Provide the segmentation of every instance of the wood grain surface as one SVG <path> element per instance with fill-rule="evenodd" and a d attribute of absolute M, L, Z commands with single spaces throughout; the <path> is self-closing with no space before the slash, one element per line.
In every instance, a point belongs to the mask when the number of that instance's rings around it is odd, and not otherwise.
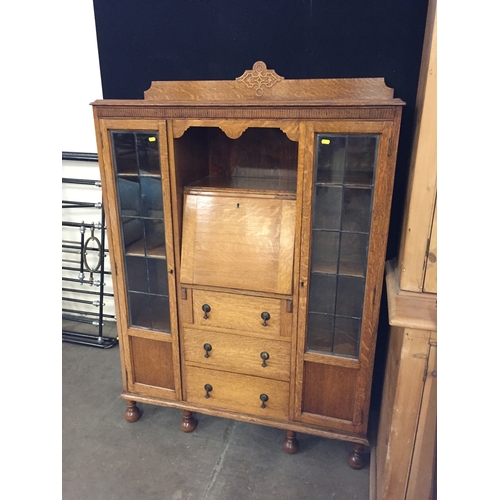
<path fill-rule="evenodd" d="M 238 336 L 223 333 L 208 331 L 199 331 L 191 329 L 185 329 L 183 335 L 185 358 L 187 363 L 220 370 L 286 381 L 290 380 L 290 343 L 252 337 Z M 263 368 L 263 360 L 260 355 L 264 352 L 269 356 Z M 208 343 L 211 347 L 207 357 L 204 345 Z"/>
<path fill-rule="evenodd" d="M 184 210 L 183 242 L 181 260 L 181 283 L 207 285 L 246 290 L 258 290 L 286 294 L 291 294 L 292 288 L 295 211 L 295 202 L 291 200 L 284 200 L 242 196 L 203 196 L 187 194 Z"/>
<path fill-rule="evenodd" d="M 281 321 L 281 302 L 277 299 L 207 291 L 195 289 L 193 293 L 193 313 L 194 323 L 197 327 L 220 328 L 257 333 L 271 337 L 280 335 Z M 261 315 L 264 311 L 270 314 L 270 318 L 264 327 Z M 201 307 L 207 303 L 211 309 L 207 314 L 208 318 L 204 319 L 204 312 Z"/>
<path fill-rule="evenodd" d="M 289 385 L 287 382 L 231 373 L 192 367 L 187 367 L 185 371 L 186 375 L 185 379 L 188 402 L 202 404 L 211 407 L 226 409 L 255 415 L 266 418 L 272 418 L 284 420 L 288 418 Z M 206 392 L 204 388 L 205 384 L 210 384 L 213 389 L 210 393 L 210 397 L 206 399 Z M 269 399 L 265 404 L 265 408 L 262 408 L 261 394 L 266 394 Z"/>

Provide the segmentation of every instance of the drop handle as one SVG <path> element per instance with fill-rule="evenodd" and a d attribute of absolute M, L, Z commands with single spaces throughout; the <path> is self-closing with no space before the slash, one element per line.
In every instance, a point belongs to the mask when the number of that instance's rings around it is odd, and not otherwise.
<path fill-rule="evenodd" d="M 262 367 L 266 367 L 267 366 L 266 362 L 269 358 L 270 357 L 268 353 L 266 352 L 261 352 L 260 354 L 260 358 L 263 360 Z"/>
<path fill-rule="evenodd" d="M 204 314 L 203 319 L 209 319 L 208 314 L 211 310 L 211 307 L 207 304 L 203 304 L 202 307 L 203 312 L 204 310 Z"/>
<path fill-rule="evenodd" d="M 262 312 L 261 317 L 264 321 L 263 320 L 262 326 L 268 326 L 267 322 L 270 318 L 270 314 L 267 312 Z"/>
<path fill-rule="evenodd" d="M 204 350 L 206 351 L 204 356 L 205 358 L 209 358 L 209 353 L 212 349 L 212 347 L 209 343 L 205 343 L 203 346 Z"/>
<path fill-rule="evenodd" d="M 205 384 L 204 388 L 206 392 L 205 398 L 210 398 L 210 393 L 213 389 L 213 387 L 209 384 Z"/>
<path fill-rule="evenodd" d="M 265 404 L 268 400 L 269 399 L 267 395 L 265 394 L 261 394 L 260 397 L 261 403 L 262 401 L 261 408 L 266 408 L 266 404 Z"/>

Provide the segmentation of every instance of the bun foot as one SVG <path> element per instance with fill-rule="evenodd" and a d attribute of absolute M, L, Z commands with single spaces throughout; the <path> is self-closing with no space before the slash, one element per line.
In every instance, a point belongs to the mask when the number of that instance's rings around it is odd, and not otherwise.
<path fill-rule="evenodd" d="M 296 432 L 292 431 L 286 431 L 286 435 L 285 439 L 282 444 L 282 447 L 285 452 L 289 454 L 293 454 L 297 453 L 298 449 L 298 442 L 296 438 Z"/>
<path fill-rule="evenodd" d="M 183 432 L 191 432 L 195 430 L 197 425 L 197 420 L 193 417 L 193 413 L 190 411 L 184 410 L 183 413 L 183 419 L 182 419 L 180 427 Z"/>
<path fill-rule="evenodd" d="M 142 414 L 142 411 L 136 406 L 136 402 L 132 401 L 127 401 L 126 404 L 127 404 L 127 408 L 124 416 L 127 421 L 132 423 L 138 421 Z"/>
<path fill-rule="evenodd" d="M 348 455 L 347 462 L 350 467 L 354 469 L 360 469 L 365 465 L 363 453 L 364 449 L 364 446 L 360 444 L 355 444 L 352 452 Z"/>

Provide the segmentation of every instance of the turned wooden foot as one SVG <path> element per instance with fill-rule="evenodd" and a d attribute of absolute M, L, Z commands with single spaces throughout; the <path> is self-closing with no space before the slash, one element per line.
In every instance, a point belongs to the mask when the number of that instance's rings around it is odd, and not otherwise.
<path fill-rule="evenodd" d="M 183 415 L 183 419 L 182 419 L 180 427 L 182 431 L 186 432 L 190 432 L 194 431 L 197 425 L 197 420 L 193 417 L 193 413 L 190 411 L 184 410 Z"/>
<path fill-rule="evenodd" d="M 292 431 L 286 431 L 286 435 L 285 439 L 282 444 L 282 447 L 285 452 L 289 454 L 293 454 L 297 453 L 298 449 L 298 442 L 296 438 L 296 432 Z"/>
<path fill-rule="evenodd" d="M 347 462 L 351 468 L 356 469 L 361 469 L 364 465 L 364 456 L 363 452 L 364 450 L 364 446 L 360 444 L 355 444 L 352 452 L 348 455 Z"/>
<path fill-rule="evenodd" d="M 136 422 L 141 417 L 142 413 L 142 411 L 136 406 L 136 402 L 132 401 L 127 401 L 126 404 L 127 404 L 127 408 L 125 414 L 125 419 L 129 422 Z"/>

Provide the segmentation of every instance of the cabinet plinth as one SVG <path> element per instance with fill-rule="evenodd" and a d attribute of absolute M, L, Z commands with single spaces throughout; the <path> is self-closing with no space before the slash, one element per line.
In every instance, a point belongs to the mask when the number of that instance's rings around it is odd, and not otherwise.
<path fill-rule="evenodd" d="M 93 102 L 99 157 L 112 260 L 124 390 L 122 395 L 128 402 L 127 420 L 134 421 L 139 415 L 135 400 L 184 409 L 181 430 L 191 433 L 196 427 L 193 411 L 275 426 L 287 430 L 283 448 L 288 453 L 298 452 L 296 430 L 366 445 L 370 392 L 396 154 L 402 105 L 381 79 L 289 80 L 280 77 L 254 87 L 264 63 L 256 63 L 253 70 L 230 82 L 153 82 L 143 100 Z M 351 461 L 359 466 L 358 451 Z"/>

